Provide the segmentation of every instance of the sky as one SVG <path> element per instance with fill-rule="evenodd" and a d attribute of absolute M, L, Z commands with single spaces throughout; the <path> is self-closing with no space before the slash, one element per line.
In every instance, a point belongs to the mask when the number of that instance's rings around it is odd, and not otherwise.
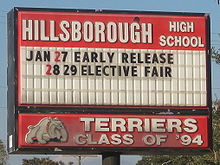
<path fill-rule="evenodd" d="M 101 0 L 0 0 L 0 46 L 1 50 L 0 57 L 0 92 L 1 96 L 0 103 L 0 137 L 6 144 L 7 127 L 6 129 L 7 113 L 7 49 L 7 24 L 6 26 L 7 19 L 6 14 L 14 7 L 25 7 L 48 8 L 56 8 L 79 9 L 98 9 L 121 10 L 150 11 L 180 12 L 209 13 L 211 18 L 211 44 L 218 49 L 220 48 L 220 5 L 217 4 L 217 0 L 134 0 L 111 0 L 107 1 Z M 220 98 L 220 75 L 219 77 L 220 69 L 220 65 L 216 65 L 214 61 L 212 61 L 212 89 L 213 99 Z M 135 165 L 137 161 L 142 157 L 135 155 L 133 156 L 122 156 L 121 163 L 123 165 Z M 82 160 L 82 165 L 90 164 L 91 165 L 97 165 L 101 164 L 101 156 L 95 157 L 87 157 Z M 13 165 L 17 165 L 21 164 L 22 156 L 20 155 L 9 155 L 9 164 Z M 63 158 L 63 156 L 52 156 L 53 159 L 58 160 L 67 160 L 76 162 L 76 158 L 70 156 Z M 25 155 L 26 158 L 30 158 L 33 156 L 29 156 Z"/>

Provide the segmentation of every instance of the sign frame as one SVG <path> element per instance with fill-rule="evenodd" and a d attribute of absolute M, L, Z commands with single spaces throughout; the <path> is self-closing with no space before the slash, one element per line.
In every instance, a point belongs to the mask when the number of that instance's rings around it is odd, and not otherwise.
<path fill-rule="evenodd" d="M 204 151 L 209 151 L 212 147 L 212 136 L 211 113 L 212 109 L 211 94 L 211 68 L 210 45 L 210 19 L 208 15 L 204 13 L 193 13 L 171 12 L 150 12 L 146 11 L 108 10 L 92 10 L 70 9 L 61 9 L 39 8 L 21 8 L 16 7 L 8 13 L 8 97 L 8 122 L 8 147 L 9 153 L 13 153 L 18 154 L 20 153 L 31 154 L 35 153 L 40 154 L 45 152 L 55 154 L 66 154 L 79 153 L 79 149 L 82 154 L 88 153 L 115 152 L 115 148 L 97 148 L 93 149 L 84 148 L 77 148 L 76 150 L 63 148 L 62 152 L 57 151 L 53 149 L 39 148 L 19 148 L 17 140 L 18 128 L 18 115 L 24 113 L 43 113 L 72 114 L 130 114 L 159 115 L 163 114 L 168 115 L 190 115 L 194 116 L 201 115 L 209 116 L 209 144 L 210 148 L 208 148 Z M 92 105 L 93 106 L 84 105 L 76 106 L 54 105 L 56 106 L 51 105 L 47 106 L 43 105 L 29 105 L 25 106 L 18 105 L 18 91 L 17 93 L 18 85 L 18 59 L 17 61 L 18 40 L 17 35 L 18 37 L 17 28 L 18 20 L 17 15 L 19 11 L 40 11 L 67 12 L 106 13 L 129 14 L 151 14 L 155 15 L 192 16 L 196 16 L 207 17 L 206 22 L 206 27 L 207 31 L 206 38 L 207 36 L 206 57 L 207 91 L 207 106 L 135 106 L 98 106 Z M 163 149 L 151 148 L 148 149 L 144 148 L 127 149 L 121 148 L 117 148 L 118 152 L 125 154 L 139 154 L 150 153 L 157 154 L 160 150 L 160 154 L 170 152 L 170 148 Z M 188 153 L 189 151 L 195 153 L 203 152 L 204 149 L 200 150 L 196 149 L 181 149 L 181 150 L 173 148 L 172 151 L 174 153 Z"/>

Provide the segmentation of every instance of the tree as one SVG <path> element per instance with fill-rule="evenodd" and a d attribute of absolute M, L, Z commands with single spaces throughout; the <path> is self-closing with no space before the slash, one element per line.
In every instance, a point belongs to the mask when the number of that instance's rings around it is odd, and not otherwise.
<path fill-rule="evenodd" d="M 7 153 L 5 149 L 5 147 L 2 141 L 0 139 L 0 164 L 2 165 L 6 165 L 7 159 L 8 158 Z"/>
<path fill-rule="evenodd" d="M 175 156 L 166 155 L 162 155 L 160 156 L 145 156 L 135 165 L 217 165 L 211 160 L 210 160 L 209 156 L 189 156 L 185 155 Z"/>
<path fill-rule="evenodd" d="M 214 105 L 213 116 L 213 143 L 214 144 L 213 149 L 215 163 L 219 163 L 220 165 L 220 100 L 216 100 L 213 104 Z"/>
<path fill-rule="evenodd" d="M 217 64 L 220 64 L 220 49 L 214 48 L 216 47 L 212 47 L 211 50 L 210 54 L 211 52 L 211 58 L 214 59 Z"/>
<path fill-rule="evenodd" d="M 34 157 L 33 159 L 23 159 L 22 165 L 65 165 L 64 162 L 60 161 L 56 162 L 58 161 L 54 161 L 49 158 L 50 157 L 46 158 L 38 158 Z M 71 162 L 68 162 L 68 165 L 72 165 L 75 163 Z"/>
<path fill-rule="evenodd" d="M 23 159 L 22 165 L 64 165 L 64 163 L 62 161 L 56 162 L 52 160 L 51 160 L 48 158 L 38 158 L 34 157 L 33 159 Z"/>

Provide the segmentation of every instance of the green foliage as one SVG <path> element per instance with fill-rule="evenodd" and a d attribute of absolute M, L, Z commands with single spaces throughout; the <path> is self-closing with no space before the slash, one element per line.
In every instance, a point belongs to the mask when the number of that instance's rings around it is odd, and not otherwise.
<path fill-rule="evenodd" d="M 220 64 L 220 49 L 218 49 L 214 47 L 211 48 L 211 53 L 210 51 L 212 59 L 214 59 L 214 61 L 218 64 Z"/>
<path fill-rule="evenodd" d="M 62 161 L 56 162 L 52 160 L 51 160 L 48 158 L 38 158 L 34 157 L 33 159 L 23 159 L 22 165 L 65 165 Z"/>
<path fill-rule="evenodd" d="M 7 158 L 7 153 L 5 149 L 5 147 L 2 141 L 0 139 L 0 164 L 2 165 L 6 165 L 7 160 L 8 156 Z"/>
<path fill-rule="evenodd" d="M 214 160 L 209 156 L 211 155 L 208 154 L 203 156 L 196 155 L 198 156 L 189 156 L 185 155 L 175 156 L 164 155 L 160 156 L 145 156 L 135 165 L 218 165 L 212 161 Z"/>
<path fill-rule="evenodd" d="M 220 165 L 220 100 L 218 100 L 214 102 L 215 108 L 213 112 L 213 122 L 212 120 L 213 128 L 213 149 L 214 159 L 216 164 Z"/>

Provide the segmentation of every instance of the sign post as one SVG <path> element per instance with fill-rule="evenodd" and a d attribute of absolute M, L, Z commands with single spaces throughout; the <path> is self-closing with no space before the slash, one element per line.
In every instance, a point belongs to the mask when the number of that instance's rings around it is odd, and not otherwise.
<path fill-rule="evenodd" d="M 209 15 L 199 13 L 178 13 L 127 11 L 104 11 L 82 10 L 53 9 L 15 8 L 8 15 L 8 134 L 8 143 L 9 153 L 23 153 L 82 154 L 103 154 L 103 165 L 120 164 L 120 154 L 137 154 L 156 153 L 159 149 L 162 153 L 175 152 L 184 153 L 206 151 L 211 149 L 211 90 L 209 43 Z"/>
<path fill-rule="evenodd" d="M 116 153 L 117 154 L 111 153 L 103 153 L 102 156 L 102 165 L 120 165 L 120 154 Z"/>

